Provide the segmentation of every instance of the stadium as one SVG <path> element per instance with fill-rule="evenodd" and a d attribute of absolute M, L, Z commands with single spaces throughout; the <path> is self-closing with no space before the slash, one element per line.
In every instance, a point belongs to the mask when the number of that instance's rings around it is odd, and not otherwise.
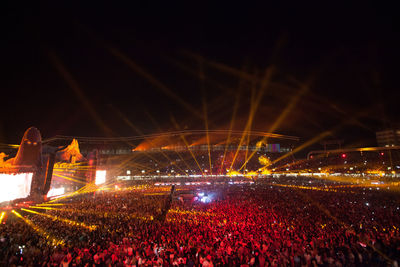
<path fill-rule="evenodd" d="M 202 176 L 225 175 L 230 172 L 247 172 L 256 171 L 263 166 L 259 161 L 260 156 L 276 158 L 290 151 L 299 139 L 298 137 L 288 136 L 258 132 L 247 132 L 220 130 L 218 131 L 192 131 L 170 132 L 152 135 L 110 139 L 76 138 L 79 142 L 82 153 L 95 151 L 98 156 L 98 165 L 108 170 L 111 177 L 118 179 L 130 179 L 137 176 L 179 176 L 198 175 Z M 72 137 L 56 137 L 46 142 L 58 142 L 72 139 Z M 274 143 L 266 144 L 267 140 Z"/>
<path fill-rule="evenodd" d="M 2 38 L 0 141 L 0 266 L 85 267 L 223 267 L 319 267 L 398 266 L 400 262 L 400 142 L 398 58 L 400 42 L 397 26 L 398 10 L 387 3 L 331 3 L 281 2 L 239 3 L 176 1 L 148 2 L 144 1 L 110 2 L 10 1 L 4 8 Z"/>
<path fill-rule="evenodd" d="M 391 254 L 384 242 L 398 235 L 399 204 L 397 196 L 399 159 L 397 147 L 365 148 L 352 150 L 310 151 L 308 159 L 296 160 L 292 153 L 300 142 L 298 137 L 258 132 L 212 131 L 183 131 L 119 138 L 99 138 L 60 136 L 37 141 L 42 147 L 40 165 L 13 165 L 2 163 L 2 188 L 8 188 L 3 193 L 1 220 L 5 233 L 26 224 L 30 233 L 17 239 L 17 244 L 24 244 L 31 235 L 46 246 L 54 247 L 52 254 L 46 254 L 48 262 L 72 262 L 77 265 L 90 262 L 99 263 L 150 264 L 160 266 L 164 264 L 200 264 L 235 265 L 244 259 L 254 265 L 272 264 L 291 265 L 290 260 L 276 251 L 294 251 L 294 261 L 322 263 L 332 257 L 329 251 L 335 246 L 343 259 L 339 262 L 358 263 L 365 262 L 383 264 Z M 27 130 L 20 146 L 9 146 L 8 156 L 15 160 L 26 145 L 25 141 L 33 130 L 40 138 L 40 133 L 32 127 Z M 30 255 L 31 245 L 18 245 L 16 255 Z M 351 250 L 341 249 L 342 235 L 347 236 Z M 349 253 L 362 255 L 363 259 L 347 258 Z M 370 235 L 384 239 L 371 243 Z M 27 261 L 33 264 L 40 261 L 34 256 Z M 9 245 L 7 237 L 3 236 L 3 245 Z M 373 217 L 364 217 L 365 212 L 372 212 Z M 207 236 L 210 230 L 215 237 L 211 239 Z M 8 253 L 5 258 L 14 259 Z M 388 210 L 392 216 L 386 218 Z M 30 157 L 32 163 L 38 162 Z"/>

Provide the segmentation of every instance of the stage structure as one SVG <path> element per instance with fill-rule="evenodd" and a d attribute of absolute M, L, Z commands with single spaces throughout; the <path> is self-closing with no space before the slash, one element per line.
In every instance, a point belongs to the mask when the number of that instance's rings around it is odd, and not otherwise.
<path fill-rule="evenodd" d="M 40 202 L 46 199 L 51 186 L 55 189 L 48 195 L 61 194 L 65 192 L 60 186 L 63 182 L 58 182 L 55 186 L 51 184 L 59 177 L 65 181 L 78 181 L 80 187 L 94 180 L 96 169 L 96 153 L 90 153 L 87 160 L 80 152 L 77 140 L 73 139 L 70 145 L 57 146 L 42 145 L 42 140 L 41 135 L 38 129 L 34 127 L 29 127 L 24 134 L 15 157 L 7 159 L 10 156 L 0 151 L 0 203 L 13 203 L 23 201 L 29 201 Z M 72 176 L 75 177 L 80 177 L 81 179 L 68 178 Z"/>

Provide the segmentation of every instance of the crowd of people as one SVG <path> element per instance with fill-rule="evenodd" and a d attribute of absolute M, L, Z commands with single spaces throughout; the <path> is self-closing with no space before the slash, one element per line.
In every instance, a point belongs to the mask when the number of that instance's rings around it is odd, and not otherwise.
<path fill-rule="evenodd" d="M 187 151 L 153 151 L 149 152 L 137 151 L 132 155 L 114 157 L 103 155 L 101 163 L 105 165 L 118 165 L 122 158 L 126 164 L 125 169 L 117 169 L 121 171 L 120 175 L 126 175 L 126 170 L 130 170 L 133 175 L 183 175 L 194 174 L 198 175 L 205 174 L 225 174 L 232 170 L 242 173 L 246 173 L 246 169 L 255 171 L 266 168 L 275 172 L 291 172 L 304 171 L 308 172 L 351 173 L 351 174 L 360 173 L 378 174 L 381 173 L 392 174 L 400 171 L 400 149 L 375 150 L 371 151 L 323 152 L 311 154 L 305 159 L 296 159 L 293 154 L 288 154 L 273 152 L 245 150 L 230 150 L 226 151 L 222 150 L 210 151 L 210 154 L 206 149 L 204 150 L 191 152 Z M 268 165 L 261 161 L 263 157 L 268 159 Z M 139 169 L 138 166 L 147 166 Z M 135 162 L 131 166 L 130 162 Z"/>
<path fill-rule="evenodd" d="M 390 174 L 400 171 L 400 149 L 388 149 L 386 150 L 358 151 L 338 152 L 333 153 L 329 151 L 325 153 L 321 152 L 309 155 L 308 159 L 295 161 L 278 162 L 275 167 L 279 170 L 284 170 L 288 168 L 293 171 L 309 169 L 311 172 L 326 171 L 331 173 L 335 172 L 346 173 L 374 173 L 381 172 Z"/>
<path fill-rule="evenodd" d="M 322 180 L 316 180 L 305 177 L 291 178 L 275 178 L 244 184 L 212 184 L 201 188 L 182 185 L 176 189 L 175 196 L 165 218 L 157 219 L 164 206 L 169 194 L 169 187 L 158 187 L 150 185 L 135 186 L 122 190 L 82 194 L 47 205 L 48 209 L 28 208 L 41 214 L 20 211 L 24 218 L 30 220 L 36 228 L 12 214 L 8 215 L 6 222 L 0 226 L 0 266 L 7 266 L 297 266 L 397 266 L 400 258 L 400 199 L 397 192 L 385 187 L 377 188 L 353 187 Z M 199 192 L 209 195 L 210 200 L 206 203 L 196 200 Z M 193 194 L 193 199 L 179 197 L 183 192 Z M 318 190 L 318 188 L 335 188 L 335 190 Z"/>

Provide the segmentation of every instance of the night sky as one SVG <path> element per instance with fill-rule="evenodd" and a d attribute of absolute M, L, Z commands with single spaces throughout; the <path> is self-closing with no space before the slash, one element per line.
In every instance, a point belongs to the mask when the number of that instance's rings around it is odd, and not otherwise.
<path fill-rule="evenodd" d="M 328 139 L 344 139 L 347 146 L 375 145 L 375 131 L 397 126 L 399 122 L 399 95 L 398 71 L 400 36 L 396 21 L 396 7 L 376 3 L 357 3 L 291 4 L 287 2 L 279 6 L 266 3 L 258 5 L 247 2 L 211 4 L 189 1 L 159 4 L 151 1 L 135 4 L 117 4 L 113 1 L 85 3 L 78 2 L 61 4 L 57 1 L 30 4 L 15 1 L 2 7 L 1 70 L 2 112 L 0 119 L 0 143 L 18 143 L 25 129 L 36 125 L 45 139 L 57 135 L 90 136 L 127 136 L 176 130 L 175 120 L 180 129 L 206 129 L 202 115 L 206 105 L 210 129 L 228 129 L 232 115 L 235 99 L 239 99 L 234 128 L 243 130 L 249 114 L 251 94 L 258 91 L 267 69 L 273 69 L 270 82 L 263 95 L 252 125 L 252 130 L 267 131 L 297 95 L 297 103 L 274 132 L 298 136 L 305 141 L 327 130 L 333 130 Z"/>

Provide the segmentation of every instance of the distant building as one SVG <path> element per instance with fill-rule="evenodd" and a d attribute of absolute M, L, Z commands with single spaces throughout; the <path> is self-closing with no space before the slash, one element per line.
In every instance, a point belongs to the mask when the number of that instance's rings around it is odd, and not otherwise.
<path fill-rule="evenodd" d="M 376 133 L 376 137 L 378 145 L 379 146 L 396 146 L 400 145 L 400 129 L 389 129 L 377 132 Z"/>

